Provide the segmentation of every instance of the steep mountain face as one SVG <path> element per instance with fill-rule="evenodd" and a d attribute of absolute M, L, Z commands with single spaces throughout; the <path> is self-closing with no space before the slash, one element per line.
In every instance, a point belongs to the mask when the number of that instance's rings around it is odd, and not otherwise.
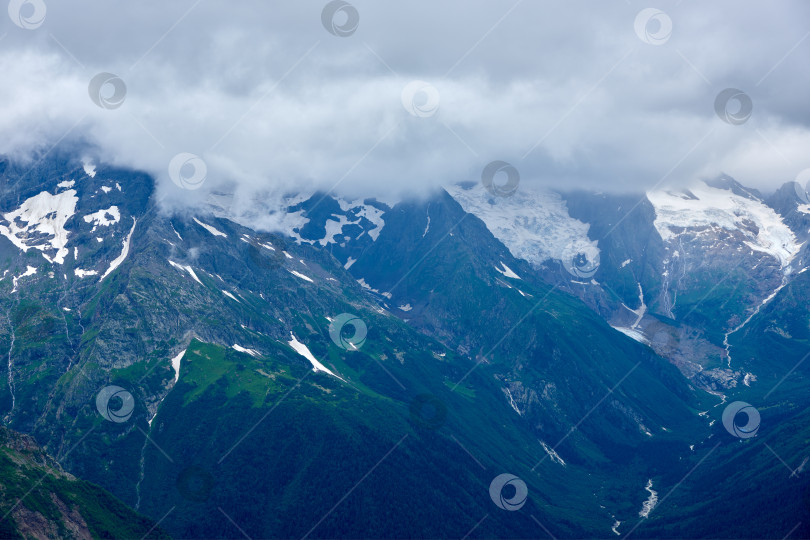
<path fill-rule="evenodd" d="M 725 396 L 722 402 L 712 400 L 701 415 L 710 419 L 731 396 L 746 396 L 750 388 L 762 389 L 756 378 L 764 360 L 729 364 L 735 335 L 800 272 L 805 232 L 768 206 L 760 195 L 726 179 L 682 193 L 653 193 L 641 198 L 586 194 L 565 196 L 570 215 L 579 219 L 566 218 L 553 195 L 541 194 L 507 199 L 505 204 L 472 185 L 447 190 L 465 209 L 480 217 L 487 229 L 465 230 L 469 216 L 448 211 L 445 197 L 435 198 L 424 204 L 399 205 L 382 216 L 387 228 L 350 268 L 355 277 L 377 294 L 381 303 L 415 326 L 488 365 L 497 361 L 488 342 L 507 349 L 509 339 L 492 338 L 492 320 L 503 321 L 503 311 L 486 303 L 488 282 L 478 290 L 470 276 L 493 273 L 496 287 L 513 290 L 515 297 L 526 298 L 527 282 L 536 277 L 580 296 L 617 328 L 673 362 L 697 386 Z M 566 249 L 552 248 L 555 238 L 563 238 L 584 251 L 598 238 L 600 264 L 592 280 L 570 273 L 564 261 L 555 261 L 552 253 L 566 253 Z M 727 459 L 739 463 L 735 446 L 715 420 L 708 420 L 713 433 L 690 447 L 707 458 L 719 475 L 734 476 L 718 460 Z M 688 535 L 699 529 L 709 534 L 740 535 L 730 523 L 742 513 L 729 502 L 724 528 L 675 525 L 683 515 L 665 510 L 652 529 L 655 535 Z M 520 367 L 506 376 L 505 395 L 516 412 L 530 418 L 539 407 L 524 386 L 525 369 Z M 803 512 L 801 504 L 784 502 L 796 493 L 773 485 L 772 462 L 762 466 L 752 466 L 748 481 L 768 479 L 783 507 L 768 510 L 787 519 Z M 699 514 L 697 507 L 686 503 L 708 484 L 703 480 L 685 484 L 688 496 L 678 495 L 682 507 Z M 745 496 L 751 512 L 768 490 L 762 489 Z M 762 537 L 777 529 L 778 518 L 756 525 Z M 674 283 L 667 276 L 679 258 L 680 272 L 689 276 Z M 662 473 L 662 483 L 681 486 L 678 474 Z M 446 269 L 450 261 L 459 261 L 467 276 L 459 279 L 459 269 Z M 565 233 L 584 229 L 592 236 L 584 238 Z M 508 251 L 496 244 L 485 247 L 492 233 Z M 679 295 L 686 306 L 673 308 L 671 300 Z M 539 253 L 518 261 L 512 254 Z M 727 493 L 734 493 L 734 486 L 722 480 Z M 714 457 L 714 440 L 723 443 Z M 537 211 L 541 200 L 551 208 Z M 475 252 L 465 257 L 465 247 Z M 791 368 L 781 365 L 783 375 Z M 565 341 L 575 341 L 576 332 Z M 604 432 L 593 438 L 603 440 Z"/>
<path fill-rule="evenodd" d="M 654 225 L 655 209 L 644 196 L 576 192 L 565 194 L 565 201 L 571 215 L 589 224 L 589 236 L 602 252 L 590 282 L 586 283 L 567 272 L 558 279 L 560 286 L 581 297 L 615 327 L 644 343 L 649 341 L 639 330 L 645 316 L 658 310 L 657 301 L 662 291 L 663 261 L 666 257 L 664 243 Z"/>
<path fill-rule="evenodd" d="M 418 238 L 422 225 L 404 216 L 396 226 L 392 215 L 390 227 L 353 269 L 374 287 L 393 293 L 393 304 L 407 303 L 415 307 L 405 315 L 409 322 L 444 341 L 449 346 L 474 358 L 482 370 L 501 382 L 504 397 L 517 414 L 525 418 L 542 444 L 555 448 L 554 456 L 568 463 L 592 463 L 606 460 L 619 470 L 630 447 L 636 453 L 676 451 L 678 445 L 669 435 L 673 432 L 701 438 L 706 425 L 682 406 L 698 407 L 699 398 L 671 368 L 654 355 L 608 327 L 593 314 L 581 309 L 579 302 L 544 283 L 533 274 L 531 265 L 510 257 L 476 218 L 465 213 L 447 196 L 443 205 L 434 200 L 430 202 L 434 235 L 405 250 L 394 247 L 404 238 Z M 381 265 L 383 254 L 395 250 L 405 258 L 388 268 Z M 634 462 L 626 474 L 630 479 L 639 472 Z"/>
<path fill-rule="evenodd" d="M 807 258 L 807 193 L 799 186 L 790 182 L 767 200 L 726 177 L 681 193 L 655 192 L 639 198 L 580 193 L 565 195 L 570 216 L 590 225 L 589 239 L 597 240 L 601 263 L 590 284 L 576 276 L 561 279 L 582 288 L 568 288 L 621 330 L 675 363 L 698 386 L 724 395 L 723 401 L 702 414 L 709 415 L 727 400 L 755 403 L 768 430 L 755 439 L 730 442 L 722 428 L 691 448 L 702 455 L 700 476 L 665 475 L 664 482 L 678 482 L 678 489 L 665 494 L 673 499 L 633 533 L 658 537 L 694 536 L 696 529 L 712 537 L 764 537 L 779 531 L 801 535 L 808 510 L 808 485 L 803 473 L 808 457 L 801 442 L 806 432 L 806 334 Z M 548 260 L 534 265 L 552 283 L 555 273 L 546 271 Z M 713 524 L 700 525 L 694 516 L 718 515 Z M 636 315 L 631 326 L 621 321 L 626 311 Z M 499 231 L 481 210 L 482 217 L 496 236 Z M 633 304 L 633 284 L 639 289 L 639 299 Z M 740 486 L 757 486 L 739 493 Z M 719 494 L 707 499 L 707 491 Z M 763 519 L 745 518 L 756 514 Z"/>
<path fill-rule="evenodd" d="M 439 344 L 417 334 L 365 297 L 362 289 L 327 252 L 253 231 L 208 214 L 166 217 L 151 207 L 131 216 L 138 222 L 125 256 L 113 273 L 71 278 L 58 261 L 20 250 L 8 262 L 10 276 L 18 277 L 26 265 L 36 266 L 40 279 L 1 284 L 9 325 L 4 337 L 8 382 L 4 394 L 7 422 L 32 430 L 73 472 L 109 488 L 128 503 L 159 519 L 171 512 L 166 528 L 179 537 L 234 536 L 234 521 L 255 536 L 322 536 L 409 535 L 415 530 L 434 536 L 453 536 L 472 527 L 470 512 L 492 504 L 486 494 L 487 474 L 457 460 L 463 450 L 447 435 L 436 436 L 435 428 L 452 425 L 458 438 L 475 439 L 479 429 L 522 456 L 531 456 L 536 444 L 513 425 L 503 429 L 488 409 L 503 403 L 485 397 L 495 392 L 484 380 L 482 404 L 491 423 L 474 422 L 464 397 L 451 395 L 443 381 L 459 378 L 464 363 Z M 341 348 L 330 338 L 329 325 L 342 313 L 355 313 L 371 331 L 362 352 Z M 382 499 L 367 491 L 336 511 L 329 510 L 379 461 L 390 456 L 382 470 L 390 481 Z M 529 519 L 516 523 L 495 515 L 483 530 L 502 529 L 517 534 L 537 526 Z M 412 507 L 420 520 L 386 518 L 393 509 Z M 431 503 L 427 496 L 441 480 L 452 489 Z M 476 458 L 496 471 L 493 452 Z M 66 231 L 84 216 L 75 213 L 64 220 Z M 402 469 L 412 471 L 408 485 L 396 479 Z M 83 247 L 70 233 L 65 248 Z M 518 458 L 508 457 L 497 461 L 511 469 Z M 86 182 L 80 168 L 64 174 Z M 73 294 L 62 294 L 72 283 L 83 283 Z M 369 518 L 357 520 L 358 505 Z M 96 178 L 110 174 L 99 166 Z M 437 418 L 427 412 L 432 409 L 444 412 Z"/>
<path fill-rule="evenodd" d="M 789 185 L 776 196 L 782 206 L 770 206 L 759 193 L 747 189 L 731 179 L 723 177 L 681 192 L 656 191 L 641 195 L 614 195 L 578 192 L 564 194 L 562 201 L 551 192 L 529 192 L 506 199 L 488 196 L 482 188 L 456 187 L 449 192 L 470 212 L 482 218 L 491 232 L 517 257 L 530 262 L 535 273 L 559 288 L 579 297 L 616 329 L 647 345 L 676 365 L 698 387 L 719 393 L 749 381 L 755 376 L 730 363 L 727 338 L 739 330 L 803 265 L 807 225 L 803 220 L 801 191 Z"/>
<path fill-rule="evenodd" d="M 515 259 L 478 218 L 466 212 L 447 193 L 423 202 L 400 203 L 381 217 L 386 222 L 376 242 L 364 249 L 348 270 L 389 310 L 475 364 L 450 386 L 455 392 L 478 393 L 470 378 L 482 374 L 500 386 L 501 402 L 539 441 L 544 453 L 539 456 L 530 470 L 568 479 L 569 485 L 586 485 L 597 494 L 598 505 L 589 502 L 606 532 L 615 524 L 618 509 L 606 505 L 606 486 L 622 483 L 616 477 L 627 479 L 626 489 L 642 496 L 650 476 L 656 476 L 660 461 L 651 456 L 673 454 L 708 435 L 708 424 L 696 414 L 700 399 L 673 368 L 644 348 L 611 328 L 577 301 L 544 282 L 528 262 Z M 600 468 L 605 463 L 622 472 L 607 481 Z M 639 512 L 626 507 L 622 511 L 628 520 Z M 627 461 L 628 453 L 644 457 Z"/>
<path fill-rule="evenodd" d="M 3 267 L 0 288 L 3 292 L 4 315 L 0 329 L 8 343 L 8 384 L 1 397 L 8 420 L 13 417 L 12 425 L 23 431 L 33 431 L 38 412 L 47 406 L 49 395 L 40 389 L 53 387 L 61 375 L 75 365 L 84 347 L 83 311 L 100 284 L 109 284 L 116 270 L 127 258 L 137 220 L 145 212 L 151 192 L 151 181 L 146 175 L 113 169 L 97 174 L 94 168 L 54 159 L 33 168 L 6 162 L 0 187 L 0 259 Z M 36 291 L 34 297 L 22 291 Z M 105 363 L 114 362 L 114 354 Z"/>
<path fill-rule="evenodd" d="M 800 251 L 794 260 L 793 267 L 797 269 L 806 268 L 810 262 L 808 255 L 808 246 L 807 241 L 810 236 L 810 196 L 804 187 L 795 182 L 787 182 L 778 190 L 767 198 L 767 204 L 777 212 L 791 229 L 798 240 L 802 243 Z"/>
<path fill-rule="evenodd" d="M 447 186 L 447 191 L 462 207 L 466 211 L 481 219 L 496 238 L 500 239 L 516 258 L 525 260 L 538 266 L 549 260 L 562 260 L 572 245 L 587 244 L 595 246 L 596 242 L 588 238 L 589 225 L 569 216 L 569 212 L 561 196 L 553 192 L 520 190 L 510 197 L 499 197 L 490 193 L 480 184 Z"/>
<path fill-rule="evenodd" d="M 98 487 L 78 479 L 63 470 L 57 461 L 42 451 L 31 437 L 14 432 L 4 427 L 0 427 L 0 510 L 0 534 L 4 538 L 156 538 L 168 538 L 156 524 L 132 511 L 111 495 Z"/>
<path fill-rule="evenodd" d="M 94 166 L 86 165 L 79 168 L 56 162 L 47 183 L 32 179 L 43 172 L 40 168 L 32 171 L 10 164 L 5 167 L 0 222 L 0 233 L 3 237 L 4 251 L 12 255 L 40 255 L 31 260 L 42 259 L 57 266 L 70 280 L 109 275 L 115 269 L 135 223 L 134 216 L 144 212 L 151 192 L 149 178 L 129 171 L 107 170 L 98 176 Z M 122 182 L 129 186 L 125 193 Z M 17 249 L 10 249 L 9 242 Z"/>
<path fill-rule="evenodd" d="M 789 282 L 796 247 L 758 197 L 715 186 L 740 206 L 723 210 L 738 221 L 682 226 L 661 219 L 666 208 L 689 200 L 648 198 L 640 204 L 607 196 L 516 193 L 512 199 L 494 198 L 475 185 L 451 188 L 423 201 L 346 200 L 324 194 L 287 196 L 280 201 L 259 201 L 254 214 L 276 223 L 275 233 L 253 230 L 255 220 L 231 214 L 227 194 L 215 196 L 210 207 L 167 215 L 153 200 L 151 178 L 133 172 L 51 158 L 29 169 L 4 161 L 0 215 L 0 304 L 7 324 L 0 326 L 4 384 L 0 396 L 5 423 L 33 435 L 72 473 L 102 486 L 179 537 L 368 537 L 537 537 L 546 529 L 558 537 L 670 534 L 691 509 L 673 509 L 650 522 L 658 494 L 675 488 L 724 434 L 717 398 L 700 389 L 756 389 L 757 362 L 728 366 L 722 340 L 729 320 L 712 329 L 708 318 L 732 312 L 691 300 L 706 283 L 666 281 L 676 236 L 684 259 L 709 278 L 726 267 L 697 255 L 715 246 L 703 236 L 723 240 L 722 252 L 762 266 L 770 288 Z M 492 487 L 503 472 L 517 477 L 504 492 Z M 736 292 L 740 315 L 762 315 Z M 694 522 L 690 535 L 709 535 L 713 529 Z M 738 355 L 735 342 L 747 326 L 729 335 L 732 356 Z M 754 303 L 773 290 L 754 291 Z"/>
<path fill-rule="evenodd" d="M 665 243 L 667 251 L 661 305 L 662 314 L 675 318 L 682 313 L 690 314 L 680 316 L 687 321 L 708 319 L 720 324 L 719 331 L 728 331 L 738 326 L 748 314 L 748 306 L 764 299 L 783 283 L 785 276 L 791 272 L 791 263 L 800 249 L 796 237 L 775 211 L 766 205 L 758 195 L 742 190 L 737 183 L 724 186 L 699 186 L 681 193 L 654 192 L 647 195 L 656 210 L 655 226 Z M 729 287 L 743 288 L 748 296 L 737 296 L 732 288 L 731 295 L 741 299 L 744 305 L 724 304 L 715 307 L 701 300 L 717 282 L 731 273 Z"/>

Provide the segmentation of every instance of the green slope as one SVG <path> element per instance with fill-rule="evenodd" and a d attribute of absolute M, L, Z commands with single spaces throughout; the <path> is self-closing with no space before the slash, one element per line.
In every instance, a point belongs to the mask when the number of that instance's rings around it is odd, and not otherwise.
<path fill-rule="evenodd" d="M 57 462 L 40 450 L 31 438 L 0 426 L 0 538 L 169 538 L 166 534 L 150 520 L 134 512 L 106 491 L 92 484 L 78 479 L 63 471 Z"/>
<path fill-rule="evenodd" d="M 792 538 L 807 538 L 810 532 L 810 479 L 807 466 L 810 455 L 810 394 L 807 390 L 810 365 L 808 355 L 810 340 L 810 274 L 803 272 L 787 285 L 741 330 L 730 337 L 731 366 L 756 376 L 747 385 L 741 385 L 728 393 L 727 403 L 709 409 L 709 417 L 716 420 L 711 436 L 695 447 L 696 457 L 707 457 L 678 488 L 671 497 L 638 533 L 658 537 L 677 537 L 698 532 L 700 536 L 718 538 L 784 538 L 790 533 Z M 736 439 L 723 428 L 721 416 L 726 406 L 735 401 L 747 402 L 759 411 L 762 422 L 755 438 Z"/>

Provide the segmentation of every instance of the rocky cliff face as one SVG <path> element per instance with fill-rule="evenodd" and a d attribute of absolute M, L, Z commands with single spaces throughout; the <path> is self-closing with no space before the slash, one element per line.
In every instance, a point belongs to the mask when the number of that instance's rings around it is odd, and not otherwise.
<path fill-rule="evenodd" d="M 0 511 L 3 515 L 0 521 L 0 533 L 4 538 L 71 539 L 79 538 L 86 539 L 102 537 L 131 537 L 168 538 L 161 529 L 147 519 L 133 512 L 106 491 L 76 478 L 63 470 L 59 462 L 42 450 L 31 436 L 18 433 L 0 426 Z"/>

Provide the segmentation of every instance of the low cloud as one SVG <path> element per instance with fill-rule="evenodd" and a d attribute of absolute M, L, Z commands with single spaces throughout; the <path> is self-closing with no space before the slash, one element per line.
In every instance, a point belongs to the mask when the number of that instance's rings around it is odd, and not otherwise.
<path fill-rule="evenodd" d="M 810 167 L 810 106 L 808 102 L 810 41 L 804 27 L 810 8 L 799 0 L 772 5 L 744 2 L 661 6 L 672 25 L 671 35 L 653 19 L 639 35 L 634 24 L 644 5 L 585 6 L 580 4 L 523 2 L 475 7 L 466 2 L 385 4 L 354 1 L 360 23 L 346 38 L 333 35 L 321 23 L 325 2 L 205 2 L 176 5 L 147 1 L 123 6 L 94 0 L 66 7 L 50 1 L 43 23 L 35 29 L 20 29 L 9 17 L 0 28 L 0 71 L 0 153 L 21 157 L 63 141 L 85 140 L 98 159 L 147 171 L 158 178 L 161 191 L 178 200 L 194 200 L 212 191 L 235 190 L 244 198 L 257 191 L 335 190 L 346 194 L 387 196 L 426 192 L 445 184 L 479 179 L 482 169 L 492 160 L 505 160 L 520 170 L 521 182 L 563 189 L 583 187 L 605 191 L 634 191 L 726 174 L 754 187 L 769 191 Z M 202 189 L 185 194 L 169 179 L 168 164 L 181 151 L 199 155 L 208 171 Z M 714 109 L 717 95 L 728 87 L 741 89 L 753 102 L 752 116 L 738 125 L 723 121 Z M 87 88 L 98 73 L 113 73 L 127 86 L 123 103 L 108 102 L 115 87 L 106 84 L 94 103 Z M 734 115 L 738 103 L 732 100 L 726 110 Z"/>

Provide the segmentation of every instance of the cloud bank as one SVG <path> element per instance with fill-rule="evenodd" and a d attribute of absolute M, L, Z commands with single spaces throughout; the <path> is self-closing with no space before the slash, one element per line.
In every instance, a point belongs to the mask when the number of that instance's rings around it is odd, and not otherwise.
<path fill-rule="evenodd" d="M 14 1 L 0 26 L 0 153 L 22 157 L 72 139 L 89 141 L 98 159 L 151 172 L 165 193 L 189 198 L 169 178 L 169 164 L 178 153 L 195 154 L 205 163 L 206 177 L 195 197 L 213 190 L 264 191 L 331 190 L 352 195 L 392 195 L 423 192 L 448 183 L 479 180 L 487 163 L 504 160 L 520 171 L 521 182 L 563 189 L 582 187 L 605 191 L 638 191 L 727 173 L 743 183 L 768 191 L 810 167 L 810 72 L 809 4 L 800 0 L 773 3 L 721 1 L 706 4 L 663 2 L 655 10 L 637 2 L 461 2 L 299 2 L 143 1 L 136 3 L 85 0 L 67 5 L 47 0 Z M 718 108 L 717 97 L 726 88 L 737 88 L 745 95 Z M 750 117 L 744 108 L 746 97 L 752 106 Z"/>

